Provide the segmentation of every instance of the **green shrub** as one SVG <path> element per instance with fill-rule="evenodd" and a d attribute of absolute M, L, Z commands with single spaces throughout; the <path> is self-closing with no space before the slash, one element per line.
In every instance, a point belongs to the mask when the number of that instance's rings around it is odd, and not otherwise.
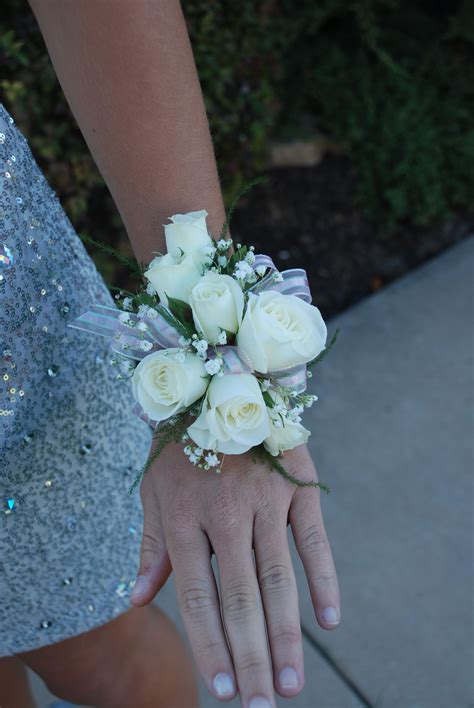
<path fill-rule="evenodd" d="M 471 204 L 474 194 L 474 131 L 472 117 L 474 102 L 474 6 L 468 2 L 453 4 L 439 11 L 432 3 L 379 0 L 360 0 L 352 4 L 334 1 L 323 3 L 326 7 L 317 14 L 310 10 L 291 54 L 286 83 L 289 109 L 282 118 L 282 123 L 291 126 L 297 115 L 306 112 L 313 116 L 317 127 L 337 141 L 351 156 L 358 169 L 360 202 L 367 217 L 377 223 L 381 229 L 390 229 L 404 219 L 421 224 L 447 215 L 451 210 Z M 297 73 L 302 77 L 302 81 L 290 81 Z"/>
<path fill-rule="evenodd" d="M 233 194 L 243 181 L 263 170 L 271 139 L 294 139 L 322 131 L 350 155 L 358 171 L 358 199 L 364 214 L 384 231 L 406 220 L 423 223 L 444 217 L 451 211 L 471 204 L 474 196 L 474 132 L 471 119 L 474 81 L 474 9 L 469 0 L 436 6 L 427 0 L 320 0 L 270 0 L 258 2 L 247 0 L 183 0 L 206 102 L 225 194 Z M 4 0 L 0 31 L 3 100 L 27 136 L 35 154 L 77 228 L 105 240 L 117 240 L 123 232 L 121 224 L 67 106 L 48 59 L 38 27 L 26 2 Z"/>

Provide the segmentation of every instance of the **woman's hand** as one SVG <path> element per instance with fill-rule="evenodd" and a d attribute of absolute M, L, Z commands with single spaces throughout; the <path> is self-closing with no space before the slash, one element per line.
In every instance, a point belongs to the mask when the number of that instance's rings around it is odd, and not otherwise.
<path fill-rule="evenodd" d="M 325 629 L 334 629 L 340 621 L 339 591 L 334 565 L 321 514 L 319 489 L 296 487 L 266 466 L 253 463 L 249 455 L 226 457 L 221 475 L 191 467 L 179 447 L 169 447 L 143 479 L 141 490 L 144 512 L 144 527 L 140 568 L 132 599 L 134 606 L 143 606 L 152 600 L 173 568 L 179 605 L 198 667 L 212 693 L 223 700 L 233 697 L 238 687 L 244 708 L 267 708 L 275 705 L 273 686 L 284 697 L 294 696 L 302 689 L 304 682 L 303 654 L 296 582 L 288 544 L 287 523 L 291 525 L 297 548 L 303 562 L 318 623 Z M 318 479 L 306 446 L 302 446 L 284 454 L 284 463 L 289 472 L 304 481 Z M 221 586 L 218 591 L 211 564 L 213 551 L 217 558 Z M 271 657 L 267 651 L 267 631 Z"/>

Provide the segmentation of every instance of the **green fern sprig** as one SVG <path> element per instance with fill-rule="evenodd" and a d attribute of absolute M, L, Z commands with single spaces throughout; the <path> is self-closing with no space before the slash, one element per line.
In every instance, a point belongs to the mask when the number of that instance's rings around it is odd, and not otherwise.
<path fill-rule="evenodd" d="M 267 181 L 267 178 L 263 177 L 258 177 L 249 182 L 245 184 L 233 199 L 227 212 L 225 221 L 222 227 L 219 238 L 224 240 L 226 238 L 235 209 L 239 200 L 255 186 L 262 183 Z"/>
<path fill-rule="evenodd" d="M 123 264 L 129 267 L 132 271 L 132 275 L 137 275 L 141 277 L 143 272 L 141 264 L 139 264 L 137 260 L 126 256 L 119 251 L 108 244 L 96 240 L 86 234 L 81 234 L 81 239 L 85 242 L 90 244 L 102 251 L 110 255 Z"/>
<path fill-rule="evenodd" d="M 321 482 L 308 481 L 306 482 L 300 480 L 288 472 L 278 458 L 270 454 L 263 445 L 261 445 L 253 449 L 253 453 L 256 459 L 270 466 L 271 470 L 275 471 L 291 483 L 298 487 L 306 487 L 319 488 L 327 494 L 330 490 L 328 486 Z"/>
<path fill-rule="evenodd" d="M 335 344 L 337 340 L 339 332 L 339 328 L 337 328 L 331 340 L 327 346 L 323 349 L 321 353 L 307 364 L 307 367 L 310 368 L 319 363 L 324 359 Z"/>
<path fill-rule="evenodd" d="M 169 444 L 181 442 L 183 434 L 185 433 L 189 423 L 189 417 L 186 412 L 178 416 L 175 423 L 169 424 L 157 429 L 153 435 L 153 441 L 157 444 L 140 471 L 135 477 L 128 493 L 130 496 L 134 492 L 141 482 L 144 476 Z"/>

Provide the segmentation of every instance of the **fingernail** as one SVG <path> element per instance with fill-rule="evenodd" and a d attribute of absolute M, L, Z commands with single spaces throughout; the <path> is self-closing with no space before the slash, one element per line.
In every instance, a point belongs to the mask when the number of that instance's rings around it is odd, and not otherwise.
<path fill-rule="evenodd" d="M 296 671 L 291 667 L 286 667 L 281 670 L 279 677 L 279 681 L 282 688 L 287 689 L 293 689 L 298 687 L 298 677 Z"/>
<path fill-rule="evenodd" d="M 271 704 L 265 697 L 257 696 L 253 698 L 252 698 L 249 704 L 248 708 L 271 708 Z"/>
<path fill-rule="evenodd" d="M 136 599 L 145 593 L 149 586 L 149 582 L 147 577 L 143 575 L 138 575 L 132 589 L 131 596 L 132 599 Z"/>
<path fill-rule="evenodd" d="M 322 618 L 325 623 L 328 624 L 334 625 L 339 623 L 339 615 L 336 609 L 332 607 L 328 607 L 323 610 L 322 614 Z"/>
<path fill-rule="evenodd" d="M 217 696 L 222 697 L 228 697 L 234 695 L 235 689 L 233 678 L 229 674 L 221 672 L 216 675 L 213 680 L 213 686 Z"/>

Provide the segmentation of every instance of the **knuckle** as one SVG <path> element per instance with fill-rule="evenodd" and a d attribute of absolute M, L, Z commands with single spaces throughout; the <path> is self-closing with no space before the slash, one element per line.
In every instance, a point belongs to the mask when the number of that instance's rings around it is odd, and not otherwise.
<path fill-rule="evenodd" d="M 198 581 L 194 581 L 178 593 L 178 600 L 180 609 L 183 615 L 187 617 L 199 617 L 215 607 L 216 603 L 216 599 L 214 594 L 210 589 L 207 584 Z"/>
<path fill-rule="evenodd" d="M 223 658 L 228 656 L 228 647 L 225 641 L 212 639 L 203 632 L 199 632 L 200 636 L 196 637 L 193 644 L 195 648 L 195 656 L 198 663 L 204 669 L 206 673 L 212 672 L 212 669 L 216 664 L 221 662 Z"/>
<path fill-rule="evenodd" d="M 156 561 L 156 560 L 162 556 L 163 548 L 162 544 L 152 535 L 144 531 L 142 535 L 140 559 L 140 570 L 143 572 L 150 568 Z"/>
<path fill-rule="evenodd" d="M 335 576 L 333 573 L 329 572 L 324 572 L 317 574 L 314 579 L 316 584 L 319 585 L 332 585 L 335 581 Z"/>
<path fill-rule="evenodd" d="M 301 644 L 301 629 L 299 625 L 283 625 L 275 629 L 275 630 L 272 634 L 272 640 L 284 644 L 288 646 L 295 646 Z"/>
<path fill-rule="evenodd" d="M 178 541 L 182 540 L 182 541 L 187 542 L 194 534 L 195 529 L 197 525 L 196 520 L 191 510 L 186 507 L 181 507 L 175 509 L 169 513 L 167 520 L 167 525 L 172 536 Z"/>
<path fill-rule="evenodd" d="M 286 590 L 292 588 L 294 584 L 293 575 L 290 569 L 285 563 L 279 562 L 269 562 L 262 565 L 259 576 L 260 586 L 263 591 L 275 591 Z"/>
<path fill-rule="evenodd" d="M 256 650 L 246 650 L 241 656 L 237 657 L 236 663 L 238 672 L 249 672 L 252 676 L 261 674 L 268 669 L 268 662 L 263 654 Z"/>
<path fill-rule="evenodd" d="M 323 529 L 322 525 L 316 524 L 312 524 L 305 529 L 301 534 L 300 539 L 300 547 L 302 552 L 313 555 L 321 555 L 325 550 L 327 546 L 327 541 L 324 529 Z"/>
<path fill-rule="evenodd" d="M 230 621 L 235 620 L 239 621 L 249 616 L 253 616 L 258 610 L 259 606 L 258 598 L 254 588 L 244 583 L 240 583 L 234 586 L 231 586 L 225 591 L 223 601 L 223 609 L 225 617 Z"/>

